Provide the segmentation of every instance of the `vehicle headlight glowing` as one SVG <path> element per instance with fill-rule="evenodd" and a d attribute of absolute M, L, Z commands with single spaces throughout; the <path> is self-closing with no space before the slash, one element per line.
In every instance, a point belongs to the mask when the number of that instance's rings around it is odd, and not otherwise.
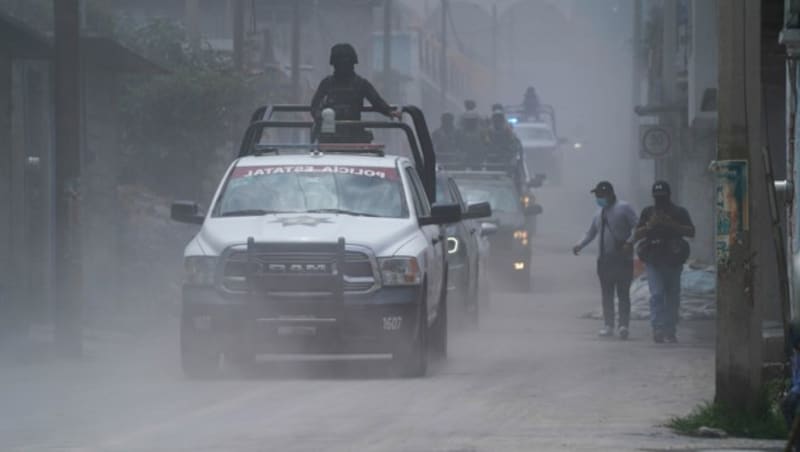
<path fill-rule="evenodd" d="M 573 146 L 575 148 L 573 149 L 579 150 L 583 148 L 583 144 L 580 142 L 575 142 Z"/>
<path fill-rule="evenodd" d="M 514 269 L 518 271 L 526 269 L 525 268 L 525 263 L 520 261 L 521 262 L 514 262 Z"/>
<path fill-rule="evenodd" d="M 528 194 L 527 195 L 523 195 L 521 200 L 524 208 L 527 208 L 535 204 L 536 199 L 534 195 Z"/>
<path fill-rule="evenodd" d="M 517 124 L 518 122 L 518 118 L 514 117 L 509 117 L 507 121 L 511 124 Z"/>
<path fill-rule="evenodd" d="M 397 286 L 416 285 L 421 284 L 422 276 L 419 264 L 416 258 L 412 257 L 393 257 L 389 258 L 380 258 L 379 263 L 383 285 L 386 286 Z"/>
<path fill-rule="evenodd" d="M 515 230 L 513 233 L 513 238 L 518 241 L 524 246 L 527 246 L 529 242 L 528 241 L 528 231 L 526 230 Z"/>
<path fill-rule="evenodd" d="M 217 257 L 213 256 L 190 256 L 185 258 L 185 282 L 188 284 L 208 286 L 213 286 L 215 281 L 216 268 L 217 262 Z"/>
<path fill-rule="evenodd" d="M 448 254 L 455 254 L 459 251 L 460 245 L 459 240 L 455 237 L 448 237 L 447 240 L 447 246 Z"/>

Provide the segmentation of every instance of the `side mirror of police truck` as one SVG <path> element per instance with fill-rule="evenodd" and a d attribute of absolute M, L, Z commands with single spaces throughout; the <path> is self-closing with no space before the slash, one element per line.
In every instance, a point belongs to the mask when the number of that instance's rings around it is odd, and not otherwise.
<path fill-rule="evenodd" d="M 527 184 L 528 188 L 540 188 L 543 184 L 546 178 L 546 174 L 541 173 L 537 173 L 532 179 L 528 180 Z"/>
<path fill-rule="evenodd" d="M 456 204 L 444 204 L 440 205 L 434 205 L 431 209 L 431 216 L 418 219 L 421 226 L 432 225 L 442 225 L 460 222 L 462 218 L 461 207 Z"/>
<path fill-rule="evenodd" d="M 534 216 L 542 214 L 543 210 L 542 206 L 538 204 L 533 204 L 526 207 L 524 212 L 526 216 Z"/>
<path fill-rule="evenodd" d="M 171 206 L 170 216 L 173 221 L 190 224 L 202 225 L 204 221 L 205 217 L 197 203 L 184 201 L 173 202 Z"/>
<path fill-rule="evenodd" d="M 481 235 L 485 237 L 487 237 L 496 234 L 498 230 L 498 226 L 494 223 L 488 222 L 483 222 L 481 225 Z"/>
<path fill-rule="evenodd" d="M 480 202 L 482 203 L 470 204 L 467 208 L 467 212 L 462 217 L 465 219 L 475 219 L 486 218 L 491 217 L 492 211 L 490 203 L 486 202 Z"/>

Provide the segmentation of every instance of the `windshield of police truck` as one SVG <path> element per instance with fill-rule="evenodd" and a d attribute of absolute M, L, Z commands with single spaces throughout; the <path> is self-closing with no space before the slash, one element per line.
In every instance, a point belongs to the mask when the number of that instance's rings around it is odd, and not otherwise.
<path fill-rule="evenodd" d="M 294 165 L 290 166 L 266 166 L 238 167 L 233 170 L 217 203 L 214 216 L 223 217 L 262 215 L 276 213 L 329 213 L 368 217 L 403 218 L 408 216 L 401 179 L 396 169 L 349 166 Z"/>
<path fill-rule="evenodd" d="M 553 141 L 554 137 L 552 132 L 549 128 L 538 126 L 532 126 L 518 125 L 513 129 L 521 141 Z"/>
<path fill-rule="evenodd" d="M 457 179 L 456 182 L 463 196 L 465 201 L 468 205 L 485 202 L 489 202 L 493 211 L 500 212 L 521 212 L 520 198 L 512 185 L 500 184 L 496 182 L 492 182 L 466 179 Z"/>

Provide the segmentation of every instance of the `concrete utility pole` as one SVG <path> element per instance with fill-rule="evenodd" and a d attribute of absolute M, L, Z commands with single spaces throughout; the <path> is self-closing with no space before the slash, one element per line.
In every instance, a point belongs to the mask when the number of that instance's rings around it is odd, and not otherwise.
<path fill-rule="evenodd" d="M 678 3 L 673 0 L 662 0 L 662 14 L 661 73 L 660 106 L 674 105 L 677 100 L 676 67 L 675 63 L 677 43 L 677 9 Z M 678 160 L 675 154 L 681 152 L 680 146 L 674 146 L 673 155 L 656 161 L 656 178 L 669 180 L 673 185 L 672 189 L 673 193 L 680 193 L 680 189 L 676 185 L 677 181 L 673 172 L 674 162 Z M 678 136 L 679 124 L 673 112 L 660 115 L 659 123 L 674 131 L 673 143 L 679 143 Z"/>
<path fill-rule="evenodd" d="M 717 226 L 717 304 L 716 401 L 735 410 L 751 410 L 755 407 L 761 387 L 762 363 L 762 332 L 760 300 L 754 299 L 754 250 L 748 219 L 753 212 L 751 187 L 763 187 L 758 181 L 763 176 L 752 170 L 755 157 L 760 155 L 761 84 L 760 79 L 761 13 L 760 3 L 747 0 L 728 0 L 719 2 L 719 52 L 718 133 L 717 190 L 723 194 L 717 202 Z M 738 166 L 739 172 L 731 171 L 737 161 L 745 163 Z M 730 227 L 725 227 L 725 220 L 730 220 Z M 728 187 L 736 187 L 735 193 Z"/>
<path fill-rule="evenodd" d="M 186 0 L 185 7 L 185 12 L 187 32 L 190 43 L 193 49 L 197 50 L 200 46 L 199 15 L 199 11 L 198 0 Z"/>
<path fill-rule="evenodd" d="M 55 38 L 54 42 L 55 96 L 55 143 L 56 217 L 56 305 L 54 310 L 55 338 L 56 344 L 62 354 L 75 357 L 82 355 L 82 258 L 79 202 L 80 202 L 81 143 L 80 42 L 80 15 L 79 0 L 59 0 L 54 2 Z"/>
<path fill-rule="evenodd" d="M 498 14 L 497 5 L 496 3 L 492 5 L 492 69 L 493 99 L 499 99 L 498 86 L 498 59 L 497 55 L 498 49 Z"/>
<path fill-rule="evenodd" d="M 642 52 L 642 0 L 634 0 L 633 11 L 632 63 L 632 105 L 635 107 L 641 105 L 642 96 L 641 93 L 641 84 L 643 63 L 641 58 Z M 633 198 L 630 200 L 640 207 L 643 200 L 640 191 L 642 185 L 640 173 L 641 172 L 640 157 L 639 129 L 640 123 L 638 116 L 634 114 L 632 118 L 631 136 L 632 144 L 630 183 L 632 188 L 630 192 Z"/>
<path fill-rule="evenodd" d="M 440 113 L 443 113 L 447 111 L 447 57 L 447 19 L 449 12 L 449 4 L 448 0 L 441 0 L 441 18 L 440 43 L 441 43 L 440 54 Z"/>
<path fill-rule="evenodd" d="M 300 59 L 301 33 L 300 0 L 294 0 L 292 4 L 291 55 L 291 73 L 292 95 L 292 101 L 298 103 L 302 102 L 300 88 Z"/>
<path fill-rule="evenodd" d="M 244 0 L 233 0 L 233 42 L 234 64 L 235 68 L 240 72 L 244 70 L 244 27 L 245 17 Z"/>
<path fill-rule="evenodd" d="M 392 82 L 392 69 L 391 65 L 392 61 L 391 49 L 392 39 L 392 0 L 384 0 L 384 13 L 383 46 L 383 90 L 387 98 L 392 98 L 393 83 Z"/>
<path fill-rule="evenodd" d="M 786 165 L 787 184 L 795 192 L 790 194 L 791 200 L 786 206 L 787 256 L 787 266 L 790 277 L 795 274 L 795 267 L 794 258 L 800 250 L 796 245 L 800 224 L 794 219 L 798 208 L 797 204 L 800 200 L 800 188 L 798 184 L 796 159 L 797 141 L 797 126 L 798 104 L 800 100 L 798 96 L 798 59 L 800 59 L 800 3 L 796 0 L 786 0 L 784 16 L 785 24 L 781 36 L 781 41 L 786 48 L 787 59 L 786 66 Z M 800 294 L 795 290 L 790 290 L 792 320 L 800 318 Z"/>

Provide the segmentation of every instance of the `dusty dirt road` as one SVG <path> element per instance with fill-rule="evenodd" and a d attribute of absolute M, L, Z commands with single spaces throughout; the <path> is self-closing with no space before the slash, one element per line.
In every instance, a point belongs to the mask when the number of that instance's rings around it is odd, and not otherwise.
<path fill-rule="evenodd" d="M 631 341 L 601 340 L 596 337 L 597 322 L 577 318 L 597 304 L 592 256 L 573 257 L 564 252 L 571 243 L 563 243 L 545 230 L 536 239 L 535 290 L 528 296 L 496 292 L 477 332 L 453 334 L 448 362 L 433 367 L 428 378 L 405 380 L 372 375 L 369 365 L 334 369 L 323 366 L 282 366 L 251 379 L 232 378 L 215 381 L 187 381 L 179 371 L 175 322 L 139 335 L 90 340 L 86 359 L 78 363 L 48 361 L 0 368 L 0 451 L 325 451 L 416 452 L 439 451 L 558 451 L 695 450 L 738 447 L 756 449 L 779 446 L 774 442 L 702 440 L 680 437 L 659 426 L 672 416 L 682 414 L 713 395 L 713 349 L 709 334 L 700 334 L 712 324 L 682 325 L 680 345 L 658 347 L 649 340 L 646 323 L 634 323 Z"/>

